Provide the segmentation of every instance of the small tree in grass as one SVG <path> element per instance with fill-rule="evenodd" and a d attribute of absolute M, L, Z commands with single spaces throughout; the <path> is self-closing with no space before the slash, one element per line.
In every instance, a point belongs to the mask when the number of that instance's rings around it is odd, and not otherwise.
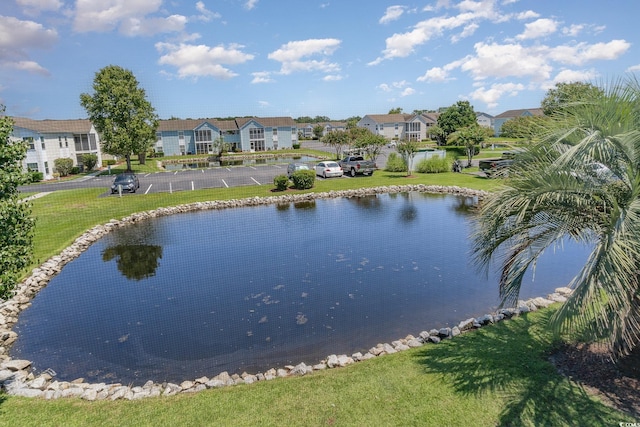
<path fill-rule="evenodd" d="M 413 160 L 419 148 L 418 141 L 402 140 L 396 144 L 396 150 L 400 155 L 405 162 L 407 166 L 407 176 L 411 175 L 413 168 Z"/>

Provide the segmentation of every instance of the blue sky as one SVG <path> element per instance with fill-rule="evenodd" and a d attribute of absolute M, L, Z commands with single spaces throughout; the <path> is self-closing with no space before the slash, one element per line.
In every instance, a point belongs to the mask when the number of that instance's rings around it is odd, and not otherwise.
<path fill-rule="evenodd" d="M 385 113 L 398 106 L 406 112 L 448 106 L 459 100 L 469 100 L 476 110 L 496 115 L 510 109 L 538 107 L 546 91 L 559 82 L 584 81 L 601 84 L 640 70 L 638 23 L 627 2 L 579 0 L 431 0 L 418 2 L 337 0 L 2 0 L 0 6 L 0 100 L 9 115 L 39 119 L 67 119 L 87 117 L 78 100 L 81 92 L 90 92 L 95 72 L 111 63 L 133 71 L 161 119 L 240 116 L 327 116 L 334 119 Z"/>

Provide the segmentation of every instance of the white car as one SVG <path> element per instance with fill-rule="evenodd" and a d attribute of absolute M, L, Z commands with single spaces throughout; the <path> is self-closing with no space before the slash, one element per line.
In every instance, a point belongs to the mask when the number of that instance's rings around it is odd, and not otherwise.
<path fill-rule="evenodd" d="M 315 168 L 316 175 L 322 176 L 323 178 L 334 177 L 339 177 L 343 176 L 343 170 L 337 162 L 331 161 L 325 161 L 317 164 Z"/>

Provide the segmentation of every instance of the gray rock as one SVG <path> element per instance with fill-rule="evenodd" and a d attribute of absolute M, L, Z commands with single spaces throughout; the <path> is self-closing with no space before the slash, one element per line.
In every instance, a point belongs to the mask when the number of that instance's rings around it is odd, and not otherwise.
<path fill-rule="evenodd" d="M 4 362 L 0 368 L 1 369 L 7 369 L 13 371 L 20 371 L 25 369 L 31 366 L 31 361 L 25 360 L 24 360 L 15 359 Z"/>
<path fill-rule="evenodd" d="M 172 396 L 182 391 L 182 389 L 179 385 L 171 383 L 168 383 L 165 388 L 162 394 L 164 396 Z"/>
<path fill-rule="evenodd" d="M 333 368 L 339 365 L 338 359 L 337 355 L 333 354 L 327 357 L 327 367 L 329 368 Z"/>
<path fill-rule="evenodd" d="M 438 337 L 443 338 L 447 338 L 451 336 L 451 328 L 445 327 L 447 328 L 442 328 L 438 330 Z"/>
<path fill-rule="evenodd" d="M 436 344 L 440 342 L 442 340 L 437 336 L 430 336 L 429 339 L 430 342 L 435 343 L 436 343 Z"/>
<path fill-rule="evenodd" d="M 456 326 L 454 326 L 451 330 L 451 336 L 454 337 L 455 337 L 461 334 L 461 333 L 460 329 Z"/>
<path fill-rule="evenodd" d="M 289 372 L 293 375 L 302 375 L 302 376 L 312 372 L 313 368 L 308 366 L 304 363 L 301 363 L 297 365 Z"/>
<path fill-rule="evenodd" d="M 475 320 L 474 318 L 469 318 L 459 323 L 458 328 L 461 331 L 465 331 L 473 328 L 473 324 Z"/>
<path fill-rule="evenodd" d="M 19 388 L 11 390 L 10 394 L 16 396 L 31 398 L 37 397 L 41 397 L 45 394 L 44 393 L 43 391 L 38 389 L 24 388 Z"/>

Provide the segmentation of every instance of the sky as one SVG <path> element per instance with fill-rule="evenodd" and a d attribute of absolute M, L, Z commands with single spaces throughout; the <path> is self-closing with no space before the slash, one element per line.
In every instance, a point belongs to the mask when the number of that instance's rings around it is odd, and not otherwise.
<path fill-rule="evenodd" d="M 91 94 L 94 75 L 104 66 L 117 65 L 132 71 L 161 119 L 247 116 L 270 117 L 325 116 L 335 120 L 370 114 L 385 114 L 398 107 L 407 113 L 449 106 L 461 100 L 468 100 L 476 111 L 496 115 L 511 109 L 538 108 L 546 92 L 558 83 L 580 81 L 603 85 L 640 71 L 640 30 L 629 0 L 435 0 L 402 2 L 395 0 L 0 0 L 0 100 L 8 115 L 36 119 L 72 119 L 88 117 L 79 102 L 81 92 Z"/>

